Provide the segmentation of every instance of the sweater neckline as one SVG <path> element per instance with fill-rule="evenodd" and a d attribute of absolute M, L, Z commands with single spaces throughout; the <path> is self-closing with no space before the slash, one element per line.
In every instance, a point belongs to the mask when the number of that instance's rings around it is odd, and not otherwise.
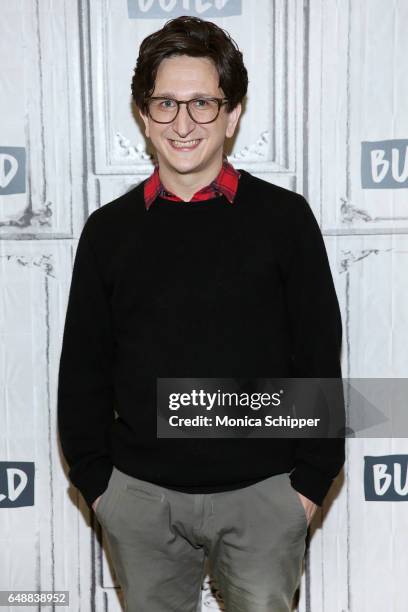
<path fill-rule="evenodd" d="M 206 200 L 188 201 L 177 201 L 171 200 L 158 196 L 149 209 L 145 211 L 148 214 L 160 212 L 175 214 L 194 212 L 204 212 L 234 209 L 240 206 L 241 196 L 243 185 L 247 182 L 248 174 L 245 170 L 238 169 L 241 175 L 239 179 L 234 201 L 230 203 L 224 194 Z"/>

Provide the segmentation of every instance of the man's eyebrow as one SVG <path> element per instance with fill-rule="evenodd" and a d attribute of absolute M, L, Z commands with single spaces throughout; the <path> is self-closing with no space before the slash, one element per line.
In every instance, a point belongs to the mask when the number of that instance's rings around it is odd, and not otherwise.
<path fill-rule="evenodd" d="M 216 95 L 206 92 L 199 92 L 195 91 L 197 92 L 193 92 L 189 95 L 189 99 L 197 97 L 218 97 L 218 95 Z M 173 93 L 175 92 L 165 91 L 167 92 L 158 93 L 153 96 L 156 97 L 168 97 L 172 98 L 177 99 L 177 94 Z"/>

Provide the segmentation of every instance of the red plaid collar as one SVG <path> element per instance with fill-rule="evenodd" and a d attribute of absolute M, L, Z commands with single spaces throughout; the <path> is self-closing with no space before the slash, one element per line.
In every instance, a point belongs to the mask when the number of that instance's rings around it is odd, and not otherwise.
<path fill-rule="evenodd" d="M 219 195 L 224 195 L 231 204 L 234 202 L 235 196 L 237 191 L 240 174 L 228 161 L 225 155 L 222 167 L 216 178 L 208 185 L 202 188 L 194 194 L 191 201 L 201 201 L 213 198 Z M 144 195 L 146 211 L 158 196 L 174 201 L 183 201 L 180 197 L 166 190 L 161 182 L 158 164 L 156 161 L 154 171 L 145 182 L 144 187 Z"/>

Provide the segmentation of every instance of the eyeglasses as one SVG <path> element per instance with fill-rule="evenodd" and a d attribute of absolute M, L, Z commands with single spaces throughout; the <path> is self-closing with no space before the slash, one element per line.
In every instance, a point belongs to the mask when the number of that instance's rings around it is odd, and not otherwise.
<path fill-rule="evenodd" d="M 152 120 L 158 123 L 170 123 L 175 120 L 179 112 L 181 104 L 186 104 L 188 113 L 191 119 L 197 123 L 203 124 L 212 122 L 216 120 L 219 114 L 221 107 L 229 100 L 226 98 L 196 98 L 184 101 L 165 97 L 151 97 L 146 99 L 147 103 L 148 113 Z"/>

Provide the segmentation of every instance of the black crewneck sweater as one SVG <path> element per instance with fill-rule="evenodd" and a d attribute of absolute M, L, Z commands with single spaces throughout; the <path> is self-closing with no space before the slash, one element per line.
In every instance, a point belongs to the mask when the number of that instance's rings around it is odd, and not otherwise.
<path fill-rule="evenodd" d="M 89 506 L 106 488 L 113 466 L 135 477 L 173 489 L 194 493 L 209 493 L 240 488 L 275 474 L 291 471 L 292 486 L 320 506 L 344 459 L 344 439 L 212 438 L 173 439 L 156 437 L 156 377 L 341 377 L 340 352 L 342 333 L 341 317 L 322 235 L 309 205 L 302 196 L 254 176 L 242 169 L 235 201 L 231 204 L 223 195 L 205 201 L 177 202 L 158 197 L 147 211 L 143 200 L 143 183 L 90 214 L 78 241 L 68 301 L 58 376 L 58 428 L 71 482 L 80 490 Z"/>

